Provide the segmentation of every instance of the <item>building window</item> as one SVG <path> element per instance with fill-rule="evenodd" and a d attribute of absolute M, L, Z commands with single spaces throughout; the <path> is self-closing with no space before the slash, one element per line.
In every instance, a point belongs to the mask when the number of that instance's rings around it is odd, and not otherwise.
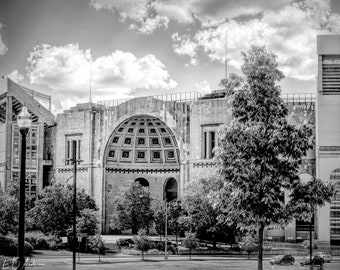
<path fill-rule="evenodd" d="M 151 147 L 160 146 L 160 143 L 158 138 L 151 138 Z"/>
<path fill-rule="evenodd" d="M 130 152 L 128 151 L 122 151 L 122 158 L 129 158 Z"/>
<path fill-rule="evenodd" d="M 214 155 L 214 151 L 213 151 L 216 146 L 218 146 L 218 140 L 216 131 L 217 131 L 219 125 L 217 124 L 213 124 L 215 125 L 210 125 L 202 126 L 202 152 L 201 150 L 202 155 L 202 159 L 212 159 Z"/>
<path fill-rule="evenodd" d="M 67 136 L 66 141 L 66 154 L 65 163 L 66 165 L 70 165 L 74 163 L 70 160 L 73 159 L 75 156 L 76 160 L 80 160 L 81 147 L 81 143 L 80 136 Z"/>
<path fill-rule="evenodd" d="M 109 153 L 109 157 L 113 157 L 111 158 L 115 157 L 115 151 L 114 150 L 110 150 Z"/>
<path fill-rule="evenodd" d="M 210 131 L 210 137 L 209 144 L 210 142 L 209 153 L 209 158 L 212 158 L 214 153 L 213 154 L 213 150 L 215 147 L 215 131 Z"/>

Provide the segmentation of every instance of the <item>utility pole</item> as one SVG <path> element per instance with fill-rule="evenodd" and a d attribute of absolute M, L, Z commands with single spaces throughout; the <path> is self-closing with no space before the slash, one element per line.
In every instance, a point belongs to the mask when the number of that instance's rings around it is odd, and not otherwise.
<path fill-rule="evenodd" d="M 168 215 L 167 212 L 168 204 L 165 198 L 165 255 L 164 259 L 166 260 L 168 259 L 167 250 L 167 219 Z"/>
<path fill-rule="evenodd" d="M 81 160 L 77 160 L 77 141 L 73 139 L 72 144 L 72 158 L 68 160 L 73 162 L 73 240 L 72 238 L 73 246 L 73 270 L 76 270 L 76 249 L 77 245 L 76 228 L 76 223 L 77 205 L 77 201 L 76 197 L 77 193 L 76 188 L 77 165 L 77 163 L 83 161 Z"/>

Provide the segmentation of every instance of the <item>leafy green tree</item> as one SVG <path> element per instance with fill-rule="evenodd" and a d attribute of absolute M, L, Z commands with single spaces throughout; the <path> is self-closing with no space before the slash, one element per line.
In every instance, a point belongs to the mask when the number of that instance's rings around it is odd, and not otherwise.
<path fill-rule="evenodd" d="M 209 234 L 213 240 L 213 247 L 216 248 L 216 234 L 226 234 L 230 232 L 230 228 L 218 218 L 221 214 L 219 207 L 215 207 L 215 199 L 218 195 L 218 193 L 223 186 L 222 178 L 217 173 L 210 173 L 206 175 L 202 175 L 195 181 L 188 184 L 185 190 L 182 200 L 182 204 L 185 211 L 185 215 L 181 217 L 181 221 L 187 230 L 196 232 L 198 237 Z"/>
<path fill-rule="evenodd" d="M 168 215 L 167 219 L 168 223 L 167 227 L 168 231 L 168 234 L 174 234 L 176 237 L 176 243 L 178 240 L 178 236 L 183 235 L 184 235 L 184 228 L 180 222 L 179 223 L 179 218 L 184 214 L 184 210 L 182 208 L 181 204 L 177 200 L 171 202 L 167 204 L 168 208 L 167 215 Z M 165 208 L 164 204 L 160 205 L 159 204 L 155 207 L 154 212 L 154 219 L 156 232 L 160 235 L 164 235 L 165 231 Z"/>
<path fill-rule="evenodd" d="M 136 182 L 132 183 L 122 191 L 123 195 L 120 195 L 115 198 L 116 212 L 115 224 L 110 226 L 122 229 L 131 229 L 133 234 L 137 234 L 139 229 L 144 229 L 148 230 L 151 225 L 153 218 L 153 211 L 151 207 L 151 200 L 149 192 L 149 188 L 144 187 Z"/>
<path fill-rule="evenodd" d="M 226 90 L 226 95 L 228 96 L 232 96 L 234 93 L 242 88 L 244 84 L 244 81 L 242 77 L 234 73 L 230 73 L 228 78 L 226 80 L 225 78 L 220 80 L 219 86 L 222 87 Z"/>
<path fill-rule="evenodd" d="M 187 233 L 185 239 L 183 241 L 183 245 L 190 250 L 190 255 L 189 259 L 191 260 L 192 249 L 194 249 L 196 248 L 198 244 L 196 236 L 196 234 L 194 233 L 189 232 L 191 233 Z"/>
<path fill-rule="evenodd" d="M 142 260 L 144 260 L 144 252 L 147 252 L 151 247 L 151 243 L 149 238 L 146 233 L 146 231 L 145 229 L 141 229 L 137 232 L 139 233 L 135 236 L 134 237 L 135 247 L 136 249 L 141 251 L 142 253 Z"/>
<path fill-rule="evenodd" d="M 97 234 L 90 237 L 89 238 L 89 247 L 92 251 L 96 251 L 97 252 L 99 257 L 98 258 L 99 263 L 100 261 L 100 255 L 103 254 L 101 255 L 105 254 L 105 247 L 101 236 Z"/>
<path fill-rule="evenodd" d="M 286 189 L 292 189 L 291 182 L 296 178 L 302 158 L 310 148 L 309 139 L 312 133 L 310 129 L 304 125 L 297 127 L 288 123 L 287 118 L 288 110 L 280 96 L 280 87 L 274 85 L 284 77 L 278 66 L 275 55 L 264 47 L 252 45 L 248 51 L 242 53 L 244 62 L 241 68 L 245 78 L 245 85 L 233 95 L 232 106 L 232 120 L 231 124 L 223 128 L 220 133 L 221 143 L 215 154 L 217 162 L 220 166 L 222 175 L 224 179 L 224 185 L 220 192 L 219 199 L 219 206 L 223 212 L 222 218 L 228 223 L 237 223 L 239 228 L 243 229 L 248 228 L 257 229 L 259 242 L 258 257 L 258 269 L 263 270 L 263 232 L 265 227 L 273 223 L 279 223 L 287 221 L 290 217 L 284 201 L 284 193 Z"/>
<path fill-rule="evenodd" d="M 313 247 L 312 240 L 312 223 L 315 211 L 316 211 L 318 206 L 323 206 L 326 202 L 330 202 L 334 194 L 334 186 L 330 183 L 324 183 L 322 180 L 313 178 L 313 179 L 307 182 L 302 182 L 297 179 L 293 183 L 292 187 L 293 187 L 287 207 L 294 217 L 303 221 L 310 223 L 310 240 L 308 246 L 310 253 L 310 262 L 312 259 L 312 253 Z"/>
<path fill-rule="evenodd" d="M 250 258 L 250 254 L 251 252 L 256 250 L 257 249 L 257 245 L 254 238 L 251 234 L 247 233 L 242 239 L 240 243 L 239 241 L 239 245 L 241 249 L 247 251 L 248 255 L 248 259 Z"/>
<path fill-rule="evenodd" d="M 38 229 L 45 233 L 51 233 L 59 236 L 66 235 L 68 227 L 72 226 L 73 208 L 72 199 L 73 201 L 73 196 L 72 185 L 65 186 L 61 184 L 54 184 L 50 186 L 46 186 L 38 196 L 38 198 L 35 202 L 34 206 L 28 213 L 31 228 Z M 88 209 L 96 211 L 98 210 L 94 200 L 83 190 L 77 192 L 77 217 L 81 217 L 84 209 Z"/>
<path fill-rule="evenodd" d="M 15 234 L 17 232 L 18 226 L 18 202 L 17 198 L 6 193 L 0 190 L 0 234 L 7 235 L 5 234 L 11 233 Z"/>
<path fill-rule="evenodd" d="M 90 236 L 95 235 L 98 231 L 98 223 L 99 225 L 98 215 L 97 211 L 90 209 L 86 208 L 82 210 L 80 210 L 79 215 L 77 218 L 76 227 L 77 225 L 77 234 L 79 235 Z"/>
<path fill-rule="evenodd" d="M 165 211 L 164 207 L 160 206 L 157 206 L 154 210 L 154 217 L 153 217 L 155 225 L 155 229 L 157 233 L 161 236 L 161 235 L 165 235 Z"/>

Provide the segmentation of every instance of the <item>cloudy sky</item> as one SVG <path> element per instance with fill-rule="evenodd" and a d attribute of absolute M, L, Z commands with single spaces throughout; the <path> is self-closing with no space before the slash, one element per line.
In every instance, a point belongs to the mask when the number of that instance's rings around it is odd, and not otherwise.
<path fill-rule="evenodd" d="M 240 52 L 247 50 L 251 43 L 265 45 L 277 55 L 279 64 L 286 77 L 281 84 L 284 93 L 316 92 L 316 35 L 326 33 L 340 33 L 340 0 L 162 0 L 0 0 L 0 75 L 10 77 L 31 88 L 53 96 L 54 111 L 68 108 L 76 103 L 89 101 L 90 72 L 92 80 L 92 97 L 94 101 L 155 94 L 195 91 L 203 92 L 218 88 L 218 83 L 224 76 L 225 45 L 227 45 L 228 72 L 239 73 L 242 62 Z"/>

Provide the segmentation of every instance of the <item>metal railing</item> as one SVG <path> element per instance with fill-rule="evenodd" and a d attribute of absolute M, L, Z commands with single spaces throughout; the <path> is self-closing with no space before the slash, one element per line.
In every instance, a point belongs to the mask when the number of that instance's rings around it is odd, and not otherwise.
<path fill-rule="evenodd" d="M 103 106 L 108 107 L 114 107 L 119 105 L 130 100 L 140 98 L 149 98 L 156 99 L 164 101 L 168 101 L 187 102 L 197 100 L 202 94 L 198 92 L 182 92 L 178 93 L 174 93 L 157 95 L 145 96 L 137 97 L 133 97 L 122 99 L 106 100 L 98 101 L 97 103 Z"/>

